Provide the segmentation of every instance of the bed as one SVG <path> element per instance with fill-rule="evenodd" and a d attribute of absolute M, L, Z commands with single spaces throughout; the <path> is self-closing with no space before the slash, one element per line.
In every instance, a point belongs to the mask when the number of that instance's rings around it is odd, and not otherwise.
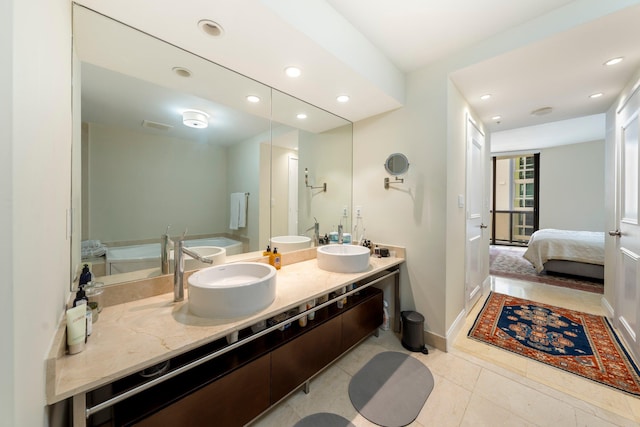
<path fill-rule="evenodd" d="M 600 232 L 547 229 L 543 229 L 532 233 L 527 249 L 523 256 L 533 265 L 538 273 L 543 272 L 576 275 L 600 280 L 604 280 L 604 233 Z"/>

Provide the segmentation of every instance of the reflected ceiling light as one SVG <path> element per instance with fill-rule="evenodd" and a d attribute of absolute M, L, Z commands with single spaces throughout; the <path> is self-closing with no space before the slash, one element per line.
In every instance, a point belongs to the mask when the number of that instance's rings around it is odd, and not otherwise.
<path fill-rule="evenodd" d="M 198 27 L 206 34 L 212 37 L 220 37 L 224 34 L 224 30 L 221 25 L 211 20 L 205 19 L 198 22 Z"/>
<path fill-rule="evenodd" d="M 588 97 L 593 99 L 598 98 L 603 96 L 603 93 L 601 92 L 596 93 L 592 94 Z"/>
<path fill-rule="evenodd" d="M 485 94 L 480 97 L 481 100 L 486 100 L 490 99 L 492 95 L 490 94 Z"/>
<path fill-rule="evenodd" d="M 496 115 L 492 117 L 492 120 L 496 121 L 501 119 L 501 116 L 500 115 Z"/>
<path fill-rule="evenodd" d="M 204 112 L 196 110 L 187 110 L 183 112 L 183 124 L 188 127 L 197 128 L 203 129 L 208 127 L 208 121 L 209 115 Z"/>
<path fill-rule="evenodd" d="M 340 95 L 336 98 L 339 103 L 345 103 L 349 101 L 350 99 L 351 98 L 347 95 L 343 95 L 345 94 L 341 95 Z"/>
<path fill-rule="evenodd" d="M 285 68 L 285 74 L 290 77 L 295 78 L 300 76 L 302 71 L 301 70 L 300 68 L 294 66 L 290 66 Z"/>
<path fill-rule="evenodd" d="M 624 57 L 617 57 L 608 60 L 603 64 L 607 66 L 615 65 L 623 61 Z"/>
<path fill-rule="evenodd" d="M 295 116 L 299 119 L 306 119 L 307 117 L 308 116 L 304 113 L 300 113 Z"/>
<path fill-rule="evenodd" d="M 173 67 L 172 70 L 174 73 L 181 77 L 191 77 L 192 73 L 189 69 L 182 67 Z"/>
<path fill-rule="evenodd" d="M 248 102 L 255 103 L 261 102 L 260 101 L 260 97 L 259 97 L 255 95 L 248 95 L 246 98 Z"/>

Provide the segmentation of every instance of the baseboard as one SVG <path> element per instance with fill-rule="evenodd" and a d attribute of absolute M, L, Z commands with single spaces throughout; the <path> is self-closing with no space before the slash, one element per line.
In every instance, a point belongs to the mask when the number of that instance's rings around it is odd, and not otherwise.
<path fill-rule="evenodd" d="M 605 316 L 611 321 L 614 317 L 614 310 L 612 306 L 609 303 L 605 296 L 602 296 L 601 301 L 601 306 L 605 312 Z"/>
<path fill-rule="evenodd" d="M 439 350 L 446 352 L 447 350 L 447 339 L 441 335 L 428 331 L 424 331 L 424 339 L 426 344 Z"/>
<path fill-rule="evenodd" d="M 446 342 L 445 344 L 447 353 L 453 346 L 454 342 L 460 331 L 463 327 L 466 321 L 467 314 L 466 310 L 463 309 L 459 314 L 447 332 L 446 338 Z"/>

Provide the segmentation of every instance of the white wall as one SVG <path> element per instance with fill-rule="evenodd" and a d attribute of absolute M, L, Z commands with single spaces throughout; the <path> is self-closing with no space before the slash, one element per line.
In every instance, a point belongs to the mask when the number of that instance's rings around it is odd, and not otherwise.
<path fill-rule="evenodd" d="M 140 240 L 158 238 L 170 224 L 172 236 L 180 234 L 187 228 L 190 235 L 224 232 L 228 230 L 229 202 L 227 187 L 227 148 L 201 142 L 160 135 L 152 135 L 128 129 L 91 123 L 88 130 L 89 170 L 89 216 L 82 218 L 88 222 L 89 232 L 83 239 L 99 239 L 106 242 Z M 248 169 L 257 173 L 257 166 Z M 252 181 L 257 183 L 257 177 Z"/>
<path fill-rule="evenodd" d="M 235 235 L 241 236 L 249 239 L 249 251 L 255 251 L 259 249 L 261 232 L 259 222 L 259 217 L 261 213 L 259 200 L 261 187 L 260 179 L 261 173 L 261 145 L 269 142 L 269 136 L 260 135 L 245 141 L 233 145 L 228 148 L 228 187 L 224 197 L 224 204 L 226 208 L 224 216 L 226 222 L 223 229 L 228 231 L 229 223 L 229 203 L 230 193 L 241 192 L 249 193 L 247 208 L 247 226 L 230 232 Z M 222 205 L 220 199 L 213 202 Z"/>
<path fill-rule="evenodd" d="M 3 237 L 0 241 L 0 271 L 2 271 L 4 284 L 0 286 L 0 335 L 5 343 L 0 348 L 0 379 L 0 412 L 8 426 L 15 423 L 15 402 L 14 392 L 15 382 L 14 373 L 15 359 L 13 345 L 15 340 L 14 325 L 14 281 L 13 260 L 14 256 L 12 250 L 14 238 L 13 227 L 13 207 L 12 203 L 13 189 L 13 147 L 15 143 L 13 137 L 14 122 L 13 89 L 13 70 L 14 64 L 12 60 L 14 48 L 13 13 L 13 2 L 8 0 L 0 0 L 0 8 L 3 12 L 0 16 L 0 55 L 3 59 L 0 63 L 0 99 L 4 100 L 0 104 L 0 143 L 4 155 L 0 156 L 0 215 L 1 233 Z"/>
<path fill-rule="evenodd" d="M 604 196 L 604 184 L 605 180 L 604 169 L 604 141 L 593 141 L 544 149 L 540 151 L 540 228 L 551 228 L 573 230 L 604 231 L 605 221 Z"/>
<path fill-rule="evenodd" d="M 69 287 L 70 243 L 66 236 L 66 211 L 70 205 L 71 133 L 71 3 L 66 0 L 3 1 L 0 17 L 2 57 L 0 87 L 3 92 L 2 112 L 2 142 L 6 149 L 2 158 L 2 177 L 0 185 L 2 197 L 0 212 L 3 228 L 1 265 L 3 274 L 0 330 L 3 340 L 0 397 L 1 424 L 9 426 L 47 426 L 45 392 L 45 359 L 62 314 Z M 35 248 L 47 248 L 47 254 L 34 263 L 32 254 Z M 12 85 L 13 93 L 5 98 L 6 84 Z M 13 74 L 13 81 L 7 80 L 9 68 Z"/>
<path fill-rule="evenodd" d="M 447 81 L 446 72 L 436 69 L 425 69 L 407 75 L 407 102 L 404 108 L 354 123 L 354 206 L 362 206 L 367 238 L 377 242 L 400 245 L 407 247 L 407 259 L 401 279 L 401 306 L 403 310 L 415 309 L 425 316 L 425 330 L 442 337 L 446 334 L 446 247 L 447 127 Z M 394 152 L 404 153 L 408 158 L 410 165 L 404 184 L 393 185 L 391 189 L 384 189 L 384 178 L 388 176 L 383 166 L 386 158 Z"/>
<path fill-rule="evenodd" d="M 352 145 L 348 143 L 353 132 L 350 124 L 328 131 L 316 134 L 300 131 L 299 138 L 298 190 L 299 196 L 299 229 L 304 230 L 313 225 L 315 216 L 320 224 L 320 231 L 321 235 L 327 234 L 333 230 L 337 231 L 338 224 L 342 223 L 345 232 L 351 231 L 351 223 L 352 189 L 351 185 L 352 155 Z M 307 167 L 309 172 L 309 185 L 316 186 L 327 184 L 327 191 L 306 188 L 304 180 L 304 171 Z M 346 205 L 348 209 L 348 218 L 342 218 L 342 209 Z"/>

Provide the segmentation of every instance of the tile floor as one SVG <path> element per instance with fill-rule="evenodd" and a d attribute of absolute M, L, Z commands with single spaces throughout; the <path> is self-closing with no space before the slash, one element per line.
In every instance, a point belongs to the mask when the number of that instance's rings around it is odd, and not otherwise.
<path fill-rule="evenodd" d="M 411 425 L 416 427 L 481 426 L 584 426 L 595 427 L 640 425 L 640 398 L 633 397 L 599 384 L 508 352 L 468 339 L 466 335 L 483 304 L 483 299 L 474 308 L 455 342 L 452 351 L 445 353 L 432 348 L 429 355 L 411 354 L 428 366 L 434 376 L 435 387 L 418 417 Z M 348 385 L 352 376 L 377 353 L 390 350 L 406 352 L 395 333 L 382 331 L 379 337 L 371 337 L 336 362 L 312 381 L 309 395 L 300 389 L 252 423 L 251 427 L 292 426 L 303 417 L 318 412 L 332 412 L 347 418 L 356 426 L 375 426 L 354 409 L 348 397 Z M 536 301 L 602 315 L 600 302 L 602 295 L 496 277 L 492 279 L 492 290 Z"/>

